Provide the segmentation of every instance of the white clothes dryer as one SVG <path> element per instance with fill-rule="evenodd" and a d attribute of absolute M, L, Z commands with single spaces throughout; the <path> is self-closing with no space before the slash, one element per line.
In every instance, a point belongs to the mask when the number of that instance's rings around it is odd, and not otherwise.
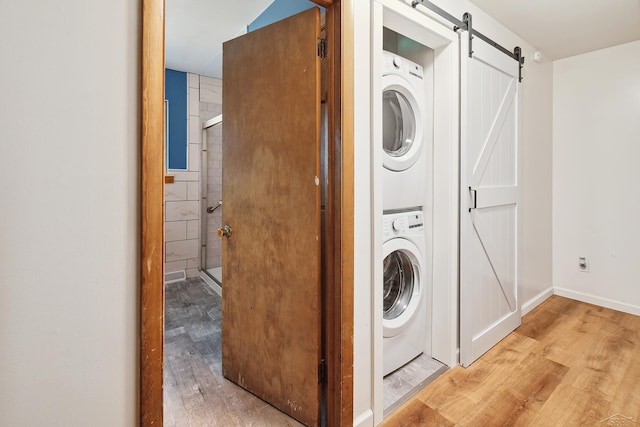
<path fill-rule="evenodd" d="M 429 310 L 431 298 L 430 273 L 427 269 L 427 259 L 425 229 L 422 211 L 410 211 L 399 213 L 387 214 L 383 216 L 384 237 L 383 250 L 383 363 L 383 376 L 403 366 L 428 349 L 430 338 L 430 315 Z"/>
<path fill-rule="evenodd" d="M 383 183 L 383 211 L 422 207 L 425 203 L 428 177 L 427 162 L 429 156 L 432 127 L 429 123 L 426 97 L 425 74 L 421 66 L 395 54 L 383 51 L 382 103 Z"/>

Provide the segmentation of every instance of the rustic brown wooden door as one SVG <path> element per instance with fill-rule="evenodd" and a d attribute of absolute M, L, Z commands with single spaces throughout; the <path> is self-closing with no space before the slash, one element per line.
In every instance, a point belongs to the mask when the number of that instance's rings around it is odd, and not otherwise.
<path fill-rule="evenodd" d="M 307 425 L 319 425 L 321 393 L 318 371 L 321 358 L 320 219 L 320 59 L 317 52 L 320 24 L 319 10 L 314 8 L 225 43 L 223 49 L 223 224 L 230 226 L 231 235 L 223 238 L 222 248 L 223 302 L 222 364 L 225 377 Z"/>

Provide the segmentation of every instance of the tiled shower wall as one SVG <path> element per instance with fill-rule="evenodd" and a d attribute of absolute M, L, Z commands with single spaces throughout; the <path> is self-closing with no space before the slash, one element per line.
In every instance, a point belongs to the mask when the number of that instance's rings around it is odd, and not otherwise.
<path fill-rule="evenodd" d="M 222 81 L 194 74 L 188 74 L 188 171 L 169 170 L 166 174 L 174 176 L 174 183 L 165 183 L 165 272 L 171 272 L 185 270 L 187 277 L 199 276 L 200 264 L 200 220 L 202 215 L 200 182 L 202 122 L 221 113 L 222 105 Z M 219 125 L 212 131 L 217 134 L 219 154 L 215 149 L 209 155 L 209 165 L 217 161 L 214 167 L 208 166 L 210 181 L 219 179 L 218 186 L 220 194 L 215 194 L 209 203 L 214 205 L 221 198 L 221 130 Z M 218 238 L 209 238 L 210 248 L 207 258 L 220 257 L 220 243 Z M 217 230 L 220 222 L 221 208 L 209 216 L 209 229 Z"/>
<path fill-rule="evenodd" d="M 222 123 L 208 129 L 206 133 L 207 153 L 207 197 L 209 206 L 215 206 L 222 198 Z M 201 122 L 216 116 L 222 112 L 222 80 L 200 76 L 200 108 Z M 221 226 L 222 206 L 207 216 L 207 246 L 206 267 L 211 268 L 221 266 L 221 239 L 217 237 L 217 229 Z"/>
<path fill-rule="evenodd" d="M 200 259 L 200 143 L 199 118 L 199 76 L 192 74 L 188 74 L 187 108 L 188 120 L 188 171 L 170 170 L 166 174 L 174 177 L 174 183 L 165 183 L 165 272 L 186 270 L 187 277 L 193 277 L 199 275 Z"/>

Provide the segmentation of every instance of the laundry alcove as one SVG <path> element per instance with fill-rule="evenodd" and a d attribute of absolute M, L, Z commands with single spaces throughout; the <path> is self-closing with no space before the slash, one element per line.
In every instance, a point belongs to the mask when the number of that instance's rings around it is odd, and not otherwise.
<path fill-rule="evenodd" d="M 516 288 L 518 201 L 518 101 L 517 92 L 520 69 L 519 54 L 506 55 L 475 32 L 470 50 L 467 27 L 462 28 L 412 2 L 378 0 L 371 3 L 371 52 L 355 56 L 357 61 L 371 63 L 370 88 L 356 85 L 356 99 L 366 91 L 371 104 L 370 121 L 356 114 L 356 130 L 368 125 L 370 146 L 360 147 L 356 136 L 356 170 L 370 170 L 370 186 L 360 185 L 356 174 L 356 193 L 368 191 L 371 259 L 359 261 L 371 266 L 370 289 L 355 287 L 357 345 L 364 345 L 369 339 L 373 350 L 371 358 L 355 352 L 354 407 L 355 425 L 379 424 L 388 413 L 384 410 L 383 363 L 384 359 L 383 314 L 383 228 L 389 207 L 384 198 L 387 193 L 383 161 L 382 98 L 383 82 L 383 52 L 391 52 L 422 67 L 425 77 L 428 70 L 433 73 L 433 80 L 426 93 L 431 128 L 425 131 L 431 139 L 426 177 L 427 189 L 419 206 L 423 215 L 429 256 L 424 265 L 430 280 L 430 298 L 428 330 L 430 345 L 424 353 L 450 367 L 461 364 L 460 348 L 468 354 L 471 342 L 488 331 L 482 345 L 499 340 L 495 327 L 508 317 L 507 329 L 515 327 L 513 322 L 520 317 L 517 300 L 502 304 L 507 287 Z M 373 391 L 371 410 L 358 406 L 359 385 L 369 383 Z M 499 186 L 498 192 L 511 195 L 498 201 L 489 190 L 480 190 L 483 184 L 469 183 L 472 178 L 491 181 L 485 187 Z M 491 230 L 504 237 L 504 241 L 468 241 L 476 233 L 491 234 Z M 474 281 L 482 282 L 487 294 L 486 298 L 467 286 Z M 493 157 L 491 153 L 479 160 L 475 156 L 485 147 L 495 147 L 498 155 Z M 356 226 L 356 242 L 368 232 Z M 371 326 L 359 321 L 360 315 L 372 318 Z M 467 185 L 483 198 L 474 200 Z M 471 49 L 478 49 L 478 55 L 467 55 Z M 495 217 L 482 224 L 494 212 L 499 212 Z M 485 61 L 488 65 L 486 69 L 479 68 Z M 465 344 L 460 344 L 461 330 Z M 508 148 L 507 139 L 515 144 Z M 358 161 L 368 164 L 359 168 Z M 459 301 L 465 304 L 460 312 Z"/>
<path fill-rule="evenodd" d="M 400 2 L 390 1 L 372 2 L 372 15 L 371 96 L 372 114 L 370 163 L 372 171 L 372 272 L 372 342 L 374 350 L 372 364 L 374 399 L 373 419 L 375 424 L 388 415 L 389 408 L 385 398 L 382 373 L 384 354 L 382 286 L 384 280 L 382 268 L 384 258 L 383 247 L 384 240 L 383 233 L 384 213 L 395 207 L 384 200 L 385 194 L 390 194 L 389 175 L 383 165 L 382 95 L 384 87 L 383 52 L 392 53 L 415 64 L 422 69 L 424 85 L 424 105 L 423 118 L 425 161 L 424 188 L 417 201 L 424 218 L 425 246 L 423 282 L 428 299 L 426 340 L 423 355 L 453 367 L 457 362 L 457 290 L 458 128 L 458 34 Z M 398 181 L 397 191 L 413 191 L 413 186 Z"/>

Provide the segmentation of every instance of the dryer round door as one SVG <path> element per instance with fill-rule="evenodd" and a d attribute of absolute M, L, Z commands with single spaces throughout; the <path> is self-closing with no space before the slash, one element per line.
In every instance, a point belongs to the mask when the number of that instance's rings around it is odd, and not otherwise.
<path fill-rule="evenodd" d="M 402 171 L 411 167 L 417 160 L 422 149 L 423 124 L 420 105 L 408 82 L 403 78 L 397 75 L 384 75 L 383 80 L 383 151 L 383 163 L 385 168 L 394 171 Z"/>
<path fill-rule="evenodd" d="M 421 268 L 419 258 L 420 251 L 411 241 L 401 238 L 394 238 L 384 243 L 383 248 L 383 333 L 384 337 L 391 337 L 397 335 L 406 329 L 417 314 L 422 292 L 421 279 Z"/>

